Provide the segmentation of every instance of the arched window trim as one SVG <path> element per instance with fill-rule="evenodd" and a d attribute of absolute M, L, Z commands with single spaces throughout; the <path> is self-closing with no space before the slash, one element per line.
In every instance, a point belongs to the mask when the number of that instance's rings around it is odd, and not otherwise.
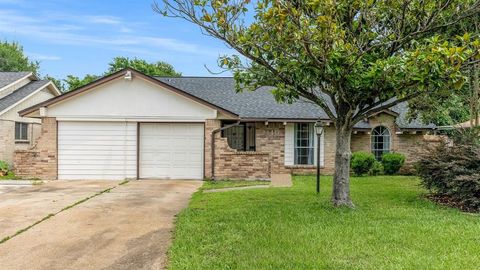
<path fill-rule="evenodd" d="M 374 155 L 377 160 L 381 160 L 383 154 L 391 151 L 391 147 L 392 141 L 391 132 L 389 128 L 385 126 L 381 125 L 374 127 L 371 131 L 371 151 Z"/>

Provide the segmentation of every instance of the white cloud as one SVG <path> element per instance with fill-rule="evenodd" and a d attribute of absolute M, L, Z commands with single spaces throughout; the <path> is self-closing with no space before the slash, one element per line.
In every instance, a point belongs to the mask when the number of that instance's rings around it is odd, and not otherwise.
<path fill-rule="evenodd" d="M 61 16 L 57 17 L 45 16 L 23 16 L 12 10 L 0 10 L 0 33 L 3 33 L 39 39 L 43 42 L 50 43 L 80 46 L 100 47 L 120 51 L 124 51 L 130 49 L 145 52 L 163 50 L 199 55 L 218 56 L 221 52 L 195 44 L 170 38 L 166 38 L 137 34 L 131 34 L 140 32 L 123 26 L 119 27 L 123 22 L 118 18 L 111 16 Z M 90 26 L 84 25 L 93 23 L 102 24 L 108 26 L 112 26 L 114 30 L 106 29 L 103 33 L 100 31 L 91 31 Z M 83 21 L 82 18 L 88 18 Z"/>
<path fill-rule="evenodd" d="M 92 16 L 85 16 L 86 23 L 87 22 L 97 24 L 116 25 L 118 25 L 122 23 L 122 21 L 118 17 L 103 15 L 94 15 Z"/>
<path fill-rule="evenodd" d="M 38 61 L 56 61 L 61 60 L 61 57 L 58 56 L 48 55 L 38 53 L 26 52 L 27 55 L 31 58 Z"/>

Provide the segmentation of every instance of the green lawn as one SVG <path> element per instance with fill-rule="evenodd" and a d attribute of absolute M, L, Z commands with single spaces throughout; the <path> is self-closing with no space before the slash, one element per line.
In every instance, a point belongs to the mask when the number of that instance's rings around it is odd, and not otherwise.
<path fill-rule="evenodd" d="M 293 188 L 274 188 L 236 191 L 217 193 L 195 193 L 189 207 L 178 216 L 174 242 L 169 252 L 169 269 L 478 269 L 480 262 L 480 215 L 469 214 L 438 206 L 421 198 L 422 191 L 415 177 L 390 176 L 353 178 L 351 188 L 356 209 L 336 209 L 330 206 L 331 177 L 322 177 L 322 191 L 319 198 L 314 192 L 315 186 L 314 177 L 296 176 Z"/>
<path fill-rule="evenodd" d="M 203 190 L 218 189 L 234 187 L 243 187 L 247 186 L 264 185 L 269 185 L 270 181 L 247 180 L 241 180 L 243 181 L 235 180 L 228 180 L 212 181 L 208 180 L 210 181 L 205 181 L 201 189 Z"/>

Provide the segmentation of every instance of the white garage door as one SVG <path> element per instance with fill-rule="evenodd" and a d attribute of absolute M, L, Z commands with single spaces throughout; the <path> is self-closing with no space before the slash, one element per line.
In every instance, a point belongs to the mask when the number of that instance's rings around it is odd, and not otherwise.
<path fill-rule="evenodd" d="M 203 124 L 169 123 L 145 123 L 140 125 L 140 178 L 177 179 L 203 179 L 203 161 L 204 129 Z"/>
<path fill-rule="evenodd" d="M 81 179 L 115 179 L 136 178 L 136 123 L 116 122 L 58 122 L 58 178 L 70 180 Z"/>

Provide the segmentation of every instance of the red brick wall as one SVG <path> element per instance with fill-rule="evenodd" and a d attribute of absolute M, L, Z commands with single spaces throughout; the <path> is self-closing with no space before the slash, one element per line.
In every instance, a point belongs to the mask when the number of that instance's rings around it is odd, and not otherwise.
<path fill-rule="evenodd" d="M 283 123 L 270 123 L 266 126 L 264 122 L 256 122 L 256 152 L 239 152 L 228 147 L 226 139 L 220 137 L 220 133 L 216 133 L 216 138 L 215 173 L 217 178 L 244 179 L 259 179 L 270 178 L 271 174 L 280 173 L 307 174 L 312 174 L 316 172 L 316 166 L 303 165 L 285 166 L 284 163 L 285 127 Z M 368 120 L 372 126 L 384 125 L 390 129 L 392 138 L 392 151 L 405 154 L 406 158 L 406 164 L 402 172 L 406 173 L 412 170 L 412 164 L 416 161 L 417 153 L 422 150 L 425 144 L 424 135 L 419 133 L 413 134 L 407 132 L 397 135 L 394 122 L 395 118 L 388 114 L 380 114 Z M 321 174 L 333 174 L 334 170 L 336 136 L 335 131 L 335 127 L 332 125 L 325 127 L 324 165 L 321 169 Z M 211 177 L 210 139 L 212 130 L 220 127 L 220 120 L 208 120 L 206 125 L 205 148 L 205 163 L 206 177 Z M 352 134 L 352 152 L 359 151 L 363 151 L 370 152 L 371 146 L 370 134 L 366 132 L 359 132 L 356 134 Z"/>
<path fill-rule="evenodd" d="M 14 156 L 14 170 L 16 175 L 24 177 L 32 177 L 44 179 L 57 179 L 57 123 L 55 118 L 44 118 L 42 121 L 42 130 L 39 138 L 34 146 L 27 150 L 16 150 Z"/>

